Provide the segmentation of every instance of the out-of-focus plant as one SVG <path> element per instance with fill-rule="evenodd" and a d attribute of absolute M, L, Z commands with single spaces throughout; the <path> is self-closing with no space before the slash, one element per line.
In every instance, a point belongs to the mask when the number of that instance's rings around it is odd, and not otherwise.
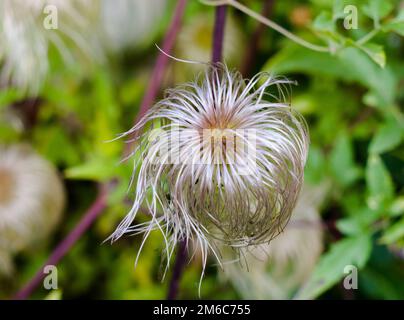
<path fill-rule="evenodd" d="M 27 1 L 17 0 L 2 0 L 0 4 L 0 62 L 2 66 L 0 84 L 4 87 L 15 87 L 20 88 L 22 93 L 37 94 L 47 77 L 50 67 L 50 54 L 52 50 L 57 53 L 64 63 L 72 64 L 79 58 L 72 46 L 80 49 L 82 53 L 86 54 L 91 58 L 96 57 L 97 46 L 88 32 L 82 30 L 88 30 L 91 23 L 86 14 L 90 2 L 86 0 L 61 1 L 57 0 L 31 0 Z"/>
<path fill-rule="evenodd" d="M 98 22 L 99 32 L 106 49 L 115 52 L 136 48 L 143 47 L 150 44 L 156 29 L 160 25 L 156 22 L 163 18 L 163 14 L 167 7 L 167 0 L 122 0 L 118 1 L 110 0 L 102 0 L 96 5 L 99 5 L 99 13 Z"/>
<path fill-rule="evenodd" d="M 44 159 L 38 155 L 27 145 L 0 146 L 0 273 L 10 274 L 12 270 L 12 256 L 23 249 L 32 248 L 45 239 L 54 230 L 61 218 L 65 200 L 65 194 L 64 187 L 54 167 Z"/>

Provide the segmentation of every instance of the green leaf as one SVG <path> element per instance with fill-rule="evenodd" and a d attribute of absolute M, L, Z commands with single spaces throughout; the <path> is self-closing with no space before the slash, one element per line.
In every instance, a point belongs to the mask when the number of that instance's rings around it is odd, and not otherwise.
<path fill-rule="evenodd" d="M 46 300 L 62 300 L 62 291 L 60 290 L 53 290 L 43 299 Z"/>
<path fill-rule="evenodd" d="M 309 93 L 303 93 L 305 94 L 296 95 L 292 97 L 292 103 L 293 107 L 303 115 L 307 115 L 312 114 L 315 112 L 316 104 L 315 98 Z"/>
<path fill-rule="evenodd" d="M 333 4 L 333 20 L 334 20 L 346 17 L 345 16 L 344 9 L 346 5 L 346 1 L 342 0 L 335 0 Z"/>
<path fill-rule="evenodd" d="M 337 221 L 336 226 L 338 230 L 342 233 L 346 235 L 354 236 L 360 234 L 364 229 L 364 227 L 355 219 L 351 218 L 347 218 L 345 219 L 341 219 Z"/>
<path fill-rule="evenodd" d="M 118 170 L 118 163 L 114 161 L 111 161 L 99 159 L 95 159 L 86 163 L 73 167 L 71 167 L 65 170 L 65 174 L 66 178 L 71 179 L 96 180 L 94 181 L 105 181 L 111 178 L 115 175 Z"/>
<path fill-rule="evenodd" d="M 335 24 L 332 17 L 330 12 L 324 11 L 317 16 L 313 22 L 313 27 L 315 30 L 330 33 L 334 33 L 336 28 L 335 29 Z"/>
<path fill-rule="evenodd" d="M 371 43 L 366 43 L 366 44 L 358 46 L 361 50 L 367 54 L 371 59 L 381 67 L 384 68 L 386 64 L 386 54 L 385 54 L 383 46 L 378 45 Z"/>
<path fill-rule="evenodd" d="M 370 89 L 376 98 L 377 104 L 381 106 L 389 106 L 394 103 L 396 92 L 396 84 L 397 80 L 394 76 L 393 70 L 388 67 L 381 68 L 372 61 L 366 53 L 359 49 L 351 46 L 340 50 L 337 54 L 333 56 L 327 53 L 314 52 L 314 51 L 294 45 L 288 45 L 266 63 L 263 69 L 265 71 L 283 74 L 288 73 L 304 73 L 312 75 L 314 77 L 323 76 L 327 76 L 349 82 L 356 82 Z"/>
<path fill-rule="evenodd" d="M 19 90 L 15 88 L 2 88 L 0 91 L 0 108 L 8 106 L 11 104 L 20 100 L 23 98 L 23 95 L 20 90 Z"/>
<path fill-rule="evenodd" d="M 361 285 L 361 289 L 368 295 L 370 295 L 370 299 L 402 300 L 403 294 L 402 289 L 396 285 L 396 284 L 401 282 L 401 278 L 399 275 L 397 279 L 392 279 L 385 274 L 385 270 L 379 270 L 372 268 L 370 265 L 363 270 L 362 270 L 360 275 Z"/>
<path fill-rule="evenodd" d="M 338 34 L 336 30 L 336 26 L 332 16 L 330 12 L 324 11 L 317 16 L 313 22 L 312 27 L 316 32 L 318 36 L 328 43 L 329 47 L 334 51 L 338 48 L 341 41 L 342 36 Z"/>
<path fill-rule="evenodd" d="M 331 169 L 333 173 L 336 180 L 341 186 L 346 187 L 352 184 L 360 175 L 360 171 L 354 161 L 353 149 L 350 141 L 348 135 L 342 133 L 338 138 L 335 146 L 331 154 L 330 159 Z"/>
<path fill-rule="evenodd" d="M 388 15 L 393 11 L 394 7 L 390 0 L 369 0 L 367 4 L 362 7 L 363 13 L 364 13 L 369 17 L 374 20 L 375 25 L 378 25 L 381 19 L 382 19 Z"/>
<path fill-rule="evenodd" d="M 70 166 L 74 165 L 80 161 L 79 152 L 78 154 L 77 145 L 70 138 L 67 133 L 64 131 L 62 126 L 52 126 L 50 127 L 39 127 L 35 132 L 34 140 L 38 150 L 42 154 L 49 160 L 55 164 L 59 166 Z"/>
<path fill-rule="evenodd" d="M 381 243 L 386 244 L 391 244 L 403 238 L 404 238 L 404 216 L 403 218 L 391 226 L 386 230 L 384 231 L 381 239 L 380 240 Z"/>
<path fill-rule="evenodd" d="M 366 207 L 361 207 L 363 208 L 358 208 L 352 213 L 350 217 L 344 218 L 337 221 L 336 225 L 339 231 L 346 235 L 354 236 L 369 232 L 371 231 L 370 227 L 380 216 L 380 211 L 373 211 Z"/>
<path fill-rule="evenodd" d="M 394 216 L 392 217 L 398 216 L 402 214 L 404 214 L 404 196 L 400 196 L 395 199 L 391 205 L 389 211 L 390 216 Z"/>
<path fill-rule="evenodd" d="M 394 190 L 393 183 L 391 177 L 389 173 L 385 167 L 381 159 L 378 155 L 373 154 L 369 156 L 366 169 L 366 179 L 368 195 L 367 203 L 371 209 L 376 210 L 385 209 L 388 204 L 392 201 L 394 194 Z"/>
<path fill-rule="evenodd" d="M 379 154 L 393 149 L 401 143 L 403 134 L 402 133 L 402 129 L 397 121 L 391 120 L 381 126 L 376 133 L 369 146 L 369 153 L 377 153 Z"/>
<path fill-rule="evenodd" d="M 361 0 L 334 0 L 333 3 L 333 18 L 334 20 L 344 18 L 346 17 L 348 13 L 345 12 L 345 8 L 348 6 L 353 6 L 357 7 L 360 5 L 360 1 L 363 1 Z"/>
<path fill-rule="evenodd" d="M 397 16 L 397 17 L 391 20 L 382 26 L 382 31 L 387 32 L 395 32 L 400 35 L 403 36 L 404 36 L 404 9 L 402 9 Z"/>
<path fill-rule="evenodd" d="M 305 181 L 310 182 L 308 183 L 316 184 L 323 180 L 326 174 L 326 163 L 324 155 L 321 150 L 317 146 L 312 146 L 309 151 L 307 162 L 305 168 Z"/>
<path fill-rule="evenodd" d="M 396 33 L 402 36 L 404 36 L 404 21 L 398 21 L 396 22 L 392 22 L 385 25 L 382 29 L 383 31 L 387 32 L 391 31 Z"/>
<path fill-rule="evenodd" d="M 344 275 L 344 268 L 349 265 L 353 265 L 359 268 L 363 268 L 368 260 L 371 252 L 372 244 L 370 235 L 366 234 L 360 235 L 362 236 L 346 238 L 332 245 L 329 251 L 322 256 L 311 276 L 301 290 L 296 295 L 295 299 L 314 299 L 336 284 Z"/>

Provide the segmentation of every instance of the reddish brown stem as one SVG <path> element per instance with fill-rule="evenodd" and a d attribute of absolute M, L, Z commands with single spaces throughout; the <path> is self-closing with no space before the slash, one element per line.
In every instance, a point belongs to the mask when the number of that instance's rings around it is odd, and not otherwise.
<path fill-rule="evenodd" d="M 160 53 L 157 59 L 151 78 L 150 83 L 141 103 L 139 112 L 134 122 L 137 123 L 146 113 L 153 103 L 160 89 L 163 78 L 169 59 L 167 55 Z M 174 17 L 161 47 L 162 51 L 169 54 L 172 50 L 174 46 L 177 34 L 180 28 L 187 0 L 179 0 L 176 7 Z M 138 132 L 134 132 L 128 139 L 130 142 L 126 145 L 125 152 L 125 157 L 129 154 L 135 138 Z"/>
<path fill-rule="evenodd" d="M 45 277 L 44 268 L 48 265 L 57 265 L 59 262 L 77 241 L 91 225 L 95 219 L 99 216 L 106 206 L 106 199 L 107 191 L 104 185 L 100 185 L 100 190 L 95 202 L 94 202 L 75 227 L 68 235 L 54 250 L 51 255 L 42 267 L 37 272 L 31 280 L 15 295 L 15 299 L 27 299 L 40 284 Z"/>
<path fill-rule="evenodd" d="M 213 63 L 217 63 L 222 61 L 223 42 L 224 36 L 225 27 L 226 19 L 226 14 L 227 6 L 223 5 L 216 8 L 215 17 L 215 21 L 213 39 L 212 62 Z"/>
<path fill-rule="evenodd" d="M 253 67 L 255 57 L 256 57 L 258 49 L 260 39 L 266 28 L 265 24 L 260 23 L 257 28 L 253 34 L 246 51 L 244 58 L 244 62 L 242 66 L 240 71 L 243 76 L 249 77 Z M 266 17 L 270 16 L 274 5 L 275 0 L 264 0 L 264 5 L 262 11 L 262 16 Z"/>
<path fill-rule="evenodd" d="M 171 281 L 170 280 L 169 291 L 167 297 L 168 300 L 173 300 L 177 297 L 179 289 L 179 285 L 181 277 L 182 274 L 185 267 L 187 257 L 187 253 L 186 240 L 182 240 L 178 245 L 177 253 Z"/>

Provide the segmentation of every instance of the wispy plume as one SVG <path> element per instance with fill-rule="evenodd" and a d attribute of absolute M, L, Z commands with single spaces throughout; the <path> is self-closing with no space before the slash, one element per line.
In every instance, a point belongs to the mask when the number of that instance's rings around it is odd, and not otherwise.
<path fill-rule="evenodd" d="M 285 100 L 290 81 L 263 73 L 257 75 L 250 80 L 246 80 L 237 72 L 229 71 L 225 65 L 211 65 L 192 82 L 167 90 L 165 98 L 157 103 L 131 130 L 121 136 L 132 135 L 142 129 L 146 129 L 145 133 L 136 137 L 138 145 L 132 154 L 136 158 L 133 180 L 136 189 L 134 202 L 130 211 L 109 239 L 116 240 L 125 234 L 144 233 L 144 242 L 152 230 L 160 230 L 165 238 L 167 259 L 169 259 L 177 242 L 185 240 L 199 243 L 205 264 L 209 249 L 219 258 L 213 239 L 235 248 L 268 242 L 284 228 L 289 219 L 301 187 L 309 140 L 307 128 L 304 120 Z M 152 218 L 147 223 L 136 224 L 136 216 L 141 206 L 147 207 Z"/>

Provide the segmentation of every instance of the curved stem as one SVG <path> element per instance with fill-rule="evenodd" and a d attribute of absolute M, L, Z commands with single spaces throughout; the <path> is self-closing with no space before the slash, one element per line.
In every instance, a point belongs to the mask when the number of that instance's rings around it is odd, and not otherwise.
<path fill-rule="evenodd" d="M 225 24 L 226 22 L 226 11 L 227 7 L 225 6 L 220 6 L 216 8 L 215 18 L 215 22 L 213 38 L 212 60 L 212 64 L 213 63 L 221 62 L 222 60 L 223 43 Z"/>
<path fill-rule="evenodd" d="M 167 296 L 167 300 L 173 300 L 177 298 L 181 276 L 185 267 L 187 256 L 187 249 L 186 240 L 182 240 L 178 245 L 178 246 L 175 264 L 172 276 L 169 287 L 168 295 Z"/>
<path fill-rule="evenodd" d="M 155 67 L 154 67 L 149 85 L 140 105 L 140 109 L 135 119 L 134 123 L 136 124 L 146 113 L 153 104 L 156 97 L 159 91 L 169 59 L 168 55 L 163 53 L 170 53 L 174 46 L 177 34 L 181 26 L 182 19 L 187 1 L 188 0 L 178 0 L 173 19 L 161 46 L 162 50 L 159 54 L 156 61 Z M 131 147 L 135 141 L 134 137 L 139 133 L 134 131 L 132 134 L 128 136 L 128 141 L 132 141 L 125 146 L 124 157 L 130 154 Z"/>
<path fill-rule="evenodd" d="M 252 66 L 254 62 L 254 58 L 256 57 L 258 50 L 259 42 L 262 35 L 266 29 L 264 24 L 259 23 L 255 31 L 252 36 L 249 44 L 245 52 L 244 57 L 244 62 L 240 68 L 241 74 L 245 77 L 249 77 L 252 70 Z M 262 11 L 262 16 L 267 17 L 271 15 L 275 1 L 276 0 L 265 0 Z"/>
<path fill-rule="evenodd" d="M 259 14 L 245 6 L 234 0 L 225 0 L 221 1 L 207 0 L 201 0 L 201 2 L 210 5 L 216 6 L 225 4 L 230 5 L 265 25 L 269 27 L 288 38 L 298 44 L 309 49 L 320 52 L 330 52 L 330 48 L 328 47 L 316 45 L 309 42 L 297 36 L 284 28 L 273 21 Z"/>
<path fill-rule="evenodd" d="M 89 227 L 93 222 L 103 211 L 106 207 L 107 203 L 106 199 L 107 197 L 106 185 L 101 185 L 100 187 L 99 193 L 95 201 L 83 216 L 79 222 L 63 241 L 58 245 L 44 264 L 24 287 L 16 294 L 14 298 L 19 300 L 23 299 L 27 299 L 43 280 L 45 276 L 44 269 L 46 265 L 57 265 L 59 262 Z"/>
<path fill-rule="evenodd" d="M 362 45 L 369 41 L 375 36 L 379 33 L 380 29 L 374 29 L 368 33 L 364 36 L 358 40 L 357 39 L 356 44 L 361 45 Z"/>

